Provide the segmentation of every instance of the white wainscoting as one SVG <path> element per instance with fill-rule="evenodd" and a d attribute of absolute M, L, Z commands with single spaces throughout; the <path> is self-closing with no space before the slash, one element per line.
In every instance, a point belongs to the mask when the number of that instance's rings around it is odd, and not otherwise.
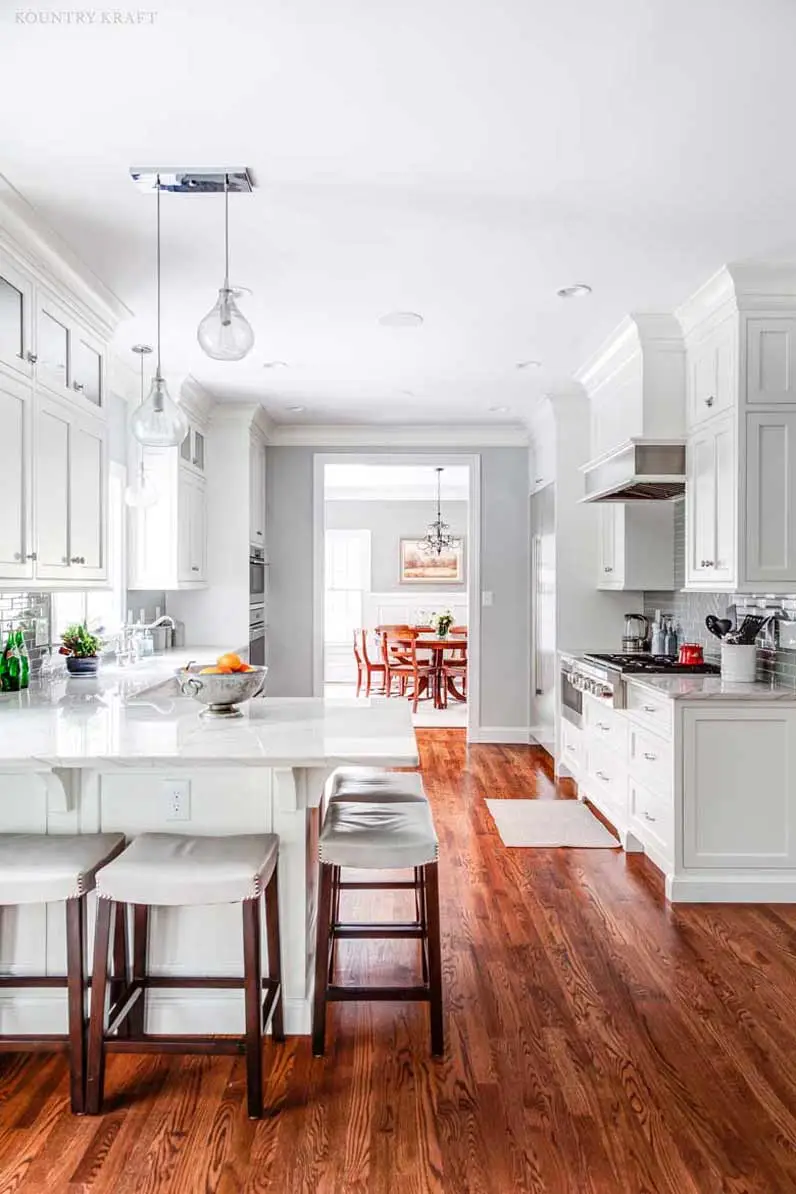
<path fill-rule="evenodd" d="M 414 589 L 406 592 L 376 593 L 365 594 L 363 601 L 363 618 L 365 626 L 374 627 L 381 624 L 396 624 L 417 625 L 424 624 L 432 613 L 449 610 L 454 614 L 455 624 L 468 625 L 468 609 L 467 594 L 461 591 L 451 592 Z"/>

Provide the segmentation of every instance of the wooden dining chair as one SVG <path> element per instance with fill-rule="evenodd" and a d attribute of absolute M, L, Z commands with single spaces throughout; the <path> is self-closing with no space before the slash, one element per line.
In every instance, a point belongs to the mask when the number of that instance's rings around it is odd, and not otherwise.
<path fill-rule="evenodd" d="M 360 632 L 360 651 L 366 678 L 366 696 L 370 696 L 374 677 L 380 679 L 382 687 L 380 691 L 386 694 L 387 686 L 387 671 L 385 663 L 380 659 L 373 660 L 369 652 L 368 639 L 370 632 L 364 628 Z"/>
<path fill-rule="evenodd" d="M 467 697 L 468 665 L 468 644 L 466 638 L 464 642 L 457 644 L 452 643 L 450 648 L 446 648 L 443 654 L 439 675 L 440 697 L 440 705 L 446 708 L 449 688 L 449 682 L 461 681 L 461 696 L 464 701 Z M 467 631 L 466 628 L 452 628 L 449 634 L 453 637 L 466 635 Z"/>
<path fill-rule="evenodd" d="M 359 697 L 365 675 L 365 664 L 362 657 L 360 644 L 363 631 L 355 628 L 352 633 L 353 637 L 353 649 L 357 670 L 357 677 L 356 696 Z"/>
<path fill-rule="evenodd" d="M 380 626 L 383 648 L 382 654 L 386 670 L 386 691 L 388 696 L 392 695 L 393 678 L 397 677 L 401 687 L 401 695 L 405 694 L 408 681 L 412 682 L 411 696 L 413 700 L 413 710 L 417 711 L 421 690 L 421 681 L 429 689 L 430 695 L 434 695 L 437 671 L 433 661 L 428 661 L 418 658 L 417 645 L 418 632 L 413 626 Z"/>

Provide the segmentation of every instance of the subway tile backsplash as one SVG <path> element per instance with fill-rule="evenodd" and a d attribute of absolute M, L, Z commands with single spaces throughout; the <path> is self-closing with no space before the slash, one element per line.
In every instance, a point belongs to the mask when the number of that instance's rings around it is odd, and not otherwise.
<path fill-rule="evenodd" d="M 705 619 L 710 613 L 720 618 L 726 616 L 728 607 L 733 601 L 733 594 L 723 593 L 681 592 L 685 579 L 685 504 L 680 500 L 675 508 L 675 590 L 671 592 L 644 592 L 644 614 L 651 619 L 659 608 L 662 613 L 671 614 L 682 628 L 685 641 L 703 644 L 706 659 L 718 663 L 720 656 L 720 643 L 706 628 Z M 774 680 L 796 689 L 796 650 L 771 650 L 758 648 L 757 663 L 758 679 Z"/>
<path fill-rule="evenodd" d="M 26 644 L 31 663 L 31 671 L 34 675 L 40 668 L 43 655 L 48 651 L 51 637 L 51 597 L 49 593 L 26 592 L 0 592 L 0 649 L 4 647 L 9 633 L 19 627 L 23 629 Z"/>

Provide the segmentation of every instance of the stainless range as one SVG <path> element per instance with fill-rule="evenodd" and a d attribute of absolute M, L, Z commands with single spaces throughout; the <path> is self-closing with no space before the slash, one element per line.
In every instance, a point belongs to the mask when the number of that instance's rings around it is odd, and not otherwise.
<path fill-rule="evenodd" d="M 625 654 L 596 653 L 575 657 L 562 655 L 560 667 L 560 704 L 562 716 L 577 726 L 582 725 L 583 693 L 588 694 L 614 708 L 624 708 L 626 701 L 626 686 L 624 680 L 626 676 L 644 674 L 717 674 L 721 669 L 713 664 L 685 665 L 672 658 L 639 653 Z"/>

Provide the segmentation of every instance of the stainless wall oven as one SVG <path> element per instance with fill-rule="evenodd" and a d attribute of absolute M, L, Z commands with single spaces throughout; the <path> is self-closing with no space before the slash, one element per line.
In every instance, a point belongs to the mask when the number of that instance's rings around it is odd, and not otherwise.
<path fill-rule="evenodd" d="M 264 604 L 251 604 L 250 609 L 249 642 L 249 663 L 255 666 L 266 666 L 266 637 L 265 608 Z"/>
<path fill-rule="evenodd" d="M 250 603 L 264 602 L 266 594 L 266 585 L 267 567 L 264 549 L 255 545 L 251 545 L 249 561 L 249 587 Z"/>

